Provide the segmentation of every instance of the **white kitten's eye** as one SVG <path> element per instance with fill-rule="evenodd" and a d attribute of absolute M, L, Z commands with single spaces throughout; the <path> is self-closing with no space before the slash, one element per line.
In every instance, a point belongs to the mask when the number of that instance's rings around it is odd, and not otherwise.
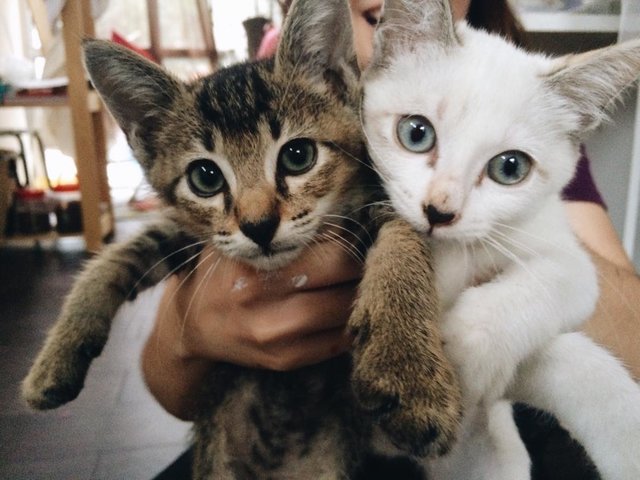
<path fill-rule="evenodd" d="M 487 165 L 487 175 L 494 181 L 502 185 L 514 185 L 523 181 L 528 175 L 531 170 L 533 162 L 531 158 L 526 154 L 520 151 L 507 151 L 491 159 Z"/>
<path fill-rule="evenodd" d="M 278 157 L 278 165 L 282 170 L 285 175 L 300 175 L 309 171 L 315 165 L 317 156 L 317 150 L 315 144 L 312 140 L 305 138 L 298 138 L 290 141 L 281 147 Z"/>
<path fill-rule="evenodd" d="M 425 153 L 431 150 L 436 145 L 436 133 L 434 128 L 427 118 L 419 115 L 403 116 L 399 121 L 396 128 L 397 138 L 401 145 L 408 150 L 415 153 Z"/>
<path fill-rule="evenodd" d="M 188 184 L 193 193 L 200 197 L 211 197 L 221 192 L 226 184 L 225 179 L 219 167 L 213 161 L 205 159 L 200 159 L 190 163 L 187 167 L 186 173 Z"/>

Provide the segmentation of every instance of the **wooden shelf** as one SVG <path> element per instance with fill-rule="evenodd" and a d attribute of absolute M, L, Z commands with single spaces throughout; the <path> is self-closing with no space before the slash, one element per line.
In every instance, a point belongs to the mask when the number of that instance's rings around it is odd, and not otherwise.
<path fill-rule="evenodd" d="M 530 32 L 571 33 L 616 33 L 619 28 L 620 19 L 619 15 L 597 14 L 585 14 L 561 11 L 559 12 L 520 12 L 519 16 L 525 29 Z"/>
<path fill-rule="evenodd" d="M 72 238 L 81 236 L 83 232 L 71 233 L 60 233 L 53 230 L 52 231 L 38 234 L 20 234 L 3 237 L 0 240 L 1 244 L 9 246 L 29 247 L 34 244 L 51 243 L 63 238 Z"/>
<path fill-rule="evenodd" d="M 18 234 L 7 236 L 0 236 L 0 244 L 7 245 L 11 245 L 28 246 L 34 243 L 50 242 L 54 242 L 59 239 L 77 237 L 84 235 L 82 231 L 69 233 L 62 233 L 52 230 L 52 231 L 36 234 Z M 114 219 L 112 213 L 108 211 L 101 213 L 100 222 L 102 233 L 101 237 L 103 241 L 108 239 L 113 232 L 112 227 Z"/>
<path fill-rule="evenodd" d="M 65 0 L 61 14 L 62 24 L 62 35 L 65 49 L 66 71 L 68 82 L 66 95 L 53 95 L 49 97 L 9 97 L 1 107 L 65 107 L 70 108 L 75 148 L 75 162 L 77 167 L 82 209 L 83 235 L 87 250 L 96 252 L 102 248 L 105 237 L 114 232 L 113 210 L 106 171 L 106 144 L 101 103 L 95 91 L 89 89 L 82 60 L 81 40 L 95 35 L 90 0 Z"/>
<path fill-rule="evenodd" d="M 45 108 L 56 107 L 69 107 L 69 95 L 63 94 L 36 96 L 9 94 L 5 96 L 4 101 L 0 103 L 0 107 L 24 107 L 28 108 L 35 107 L 41 107 Z M 87 98 L 88 108 L 91 113 L 100 112 L 102 107 L 100 99 L 95 91 L 90 91 Z"/>

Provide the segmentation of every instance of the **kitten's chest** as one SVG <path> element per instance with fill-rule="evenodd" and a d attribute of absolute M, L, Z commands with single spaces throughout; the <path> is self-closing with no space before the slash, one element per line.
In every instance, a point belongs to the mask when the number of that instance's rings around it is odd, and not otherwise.
<path fill-rule="evenodd" d="M 433 247 L 437 287 L 444 310 L 449 309 L 465 289 L 494 281 L 499 281 L 503 273 L 514 270 L 524 270 L 535 280 L 536 268 L 533 264 L 535 259 L 544 258 L 549 259 L 558 257 L 560 251 L 574 252 L 577 246 L 573 234 L 565 217 L 563 208 L 559 200 L 554 197 L 541 207 L 537 213 L 526 219 L 521 219 L 517 224 L 505 225 L 500 228 L 494 228 L 489 236 L 466 242 L 451 240 L 433 240 Z"/>
<path fill-rule="evenodd" d="M 438 292 L 444 309 L 449 309 L 464 290 L 472 286 L 476 286 L 492 280 L 511 264 L 511 260 L 492 246 L 484 245 L 480 242 L 465 244 L 454 242 L 435 242 L 434 247 L 435 269 Z"/>
<path fill-rule="evenodd" d="M 350 407 L 349 370 L 349 357 L 343 356 L 323 363 L 291 372 L 275 372 L 261 371 L 226 365 L 218 368 L 216 373 L 230 376 L 234 380 L 228 384 L 229 389 L 214 406 L 204 405 L 204 414 L 196 423 L 196 443 L 201 449 L 211 451 L 199 459 L 206 465 L 201 470 L 213 472 L 206 478 L 245 478 L 268 479 L 322 478 L 332 472 L 345 471 L 355 448 L 347 439 L 346 433 L 355 425 Z M 221 388 L 220 377 L 214 382 L 217 389 Z"/>

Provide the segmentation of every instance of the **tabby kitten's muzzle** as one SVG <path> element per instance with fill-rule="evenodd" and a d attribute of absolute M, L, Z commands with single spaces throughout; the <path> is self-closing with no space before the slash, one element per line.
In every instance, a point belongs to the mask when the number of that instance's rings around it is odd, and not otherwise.
<path fill-rule="evenodd" d="M 280 218 L 276 215 L 272 215 L 259 220 L 258 222 L 240 222 L 239 227 L 242 232 L 246 236 L 259 246 L 266 252 L 269 250 L 269 246 L 274 237 L 280 223 Z"/>

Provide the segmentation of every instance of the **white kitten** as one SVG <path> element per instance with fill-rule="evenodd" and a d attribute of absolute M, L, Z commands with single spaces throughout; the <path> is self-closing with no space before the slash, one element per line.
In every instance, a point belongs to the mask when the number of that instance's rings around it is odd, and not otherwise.
<path fill-rule="evenodd" d="M 364 74 L 363 120 L 373 162 L 398 213 L 427 235 L 433 244 L 439 288 L 445 311 L 442 327 L 446 351 L 458 369 L 467 407 L 466 431 L 453 453 L 428 465 L 434 478 L 509 480 L 529 477 L 529 465 L 520 442 L 509 448 L 505 438 L 513 438 L 513 421 L 497 401 L 503 398 L 522 401 L 549 411 L 583 444 L 605 479 L 640 479 L 640 389 L 612 356 L 576 331 L 593 311 L 598 295 L 596 271 L 589 257 L 572 234 L 559 193 L 573 176 L 583 135 L 596 128 L 622 90 L 640 76 L 640 41 L 582 55 L 553 59 L 524 52 L 500 38 L 459 24 L 454 28 L 447 0 L 387 0 L 377 33 L 372 64 Z"/>

